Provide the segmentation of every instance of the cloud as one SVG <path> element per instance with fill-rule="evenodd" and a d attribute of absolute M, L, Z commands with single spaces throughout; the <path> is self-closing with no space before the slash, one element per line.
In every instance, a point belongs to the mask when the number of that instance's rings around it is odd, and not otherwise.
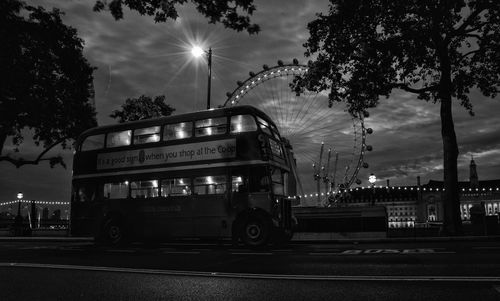
<path fill-rule="evenodd" d="M 189 54 L 190 43 L 200 43 L 204 48 L 213 47 L 212 106 L 218 106 L 226 100 L 226 92 L 236 89 L 236 81 L 248 78 L 249 71 L 259 72 L 264 64 L 275 66 L 278 59 L 289 63 L 294 57 L 305 63 L 303 43 L 308 39 L 307 23 L 314 20 L 317 12 L 327 12 L 328 1 L 271 1 L 255 0 L 257 9 L 251 19 L 263 28 L 257 36 L 225 29 L 222 25 L 212 25 L 189 4 L 180 8 L 180 17 L 176 22 L 154 23 L 153 19 L 125 9 L 125 19 L 116 22 L 108 12 L 96 13 L 92 11 L 93 1 L 32 0 L 27 2 L 48 8 L 58 7 L 65 12 L 64 22 L 76 28 L 85 43 L 84 54 L 91 64 L 99 68 L 95 72 L 96 107 L 100 126 L 116 122 L 107 116 L 128 98 L 143 94 L 152 95 L 166 94 L 168 102 L 177 109 L 176 114 L 205 108 L 207 81 L 207 66 L 205 60 L 194 60 Z M 442 147 L 439 105 L 418 100 L 411 94 L 395 89 L 388 99 L 382 98 L 378 107 L 370 110 L 371 115 L 366 121 L 366 126 L 374 129 L 374 133 L 367 136 L 367 144 L 373 145 L 374 151 L 364 154 L 370 168 L 360 170 L 358 176 L 366 186 L 369 173 L 375 173 L 381 183 L 390 178 L 391 184 L 398 185 L 415 184 L 418 175 L 424 182 L 430 179 L 442 180 Z M 459 144 L 459 179 L 467 179 L 470 155 L 474 153 L 480 179 L 500 178 L 498 172 L 500 164 L 498 157 L 500 125 L 498 121 L 500 99 L 490 100 L 473 89 L 471 96 L 476 116 L 471 118 L 458 104 L 454 105 L 455 127 Z M 345 153 L 353 149 L 354 139 L 350 127 L 352 123 L 340 104 L 329 110 L 325 101 L 307 119 L 297 122 L 291 116 L 305 107 L 294 103 L 286 108 L 275 109 L 273 118 L 289 129 L 288 135 L 302 129 L 311 129 L 297 138 L 295 147 L 308 187 L 313 190 L 311 161 L 318 160 L 321 141 Z M 0 162 L 3 171 L 0 177 L 0 200 L 9 200 L 18 189 L 27 189 L 40 199 L 69 200 L 71 169 L 49 169 L 42 166 L 17 169 Z M 259 105 L 280 106 L 263 99 Z M 71 151 L 65 155 L 71 163 Z M 28 153 L 34 153 L 31 146 L 26 149 Z"/>

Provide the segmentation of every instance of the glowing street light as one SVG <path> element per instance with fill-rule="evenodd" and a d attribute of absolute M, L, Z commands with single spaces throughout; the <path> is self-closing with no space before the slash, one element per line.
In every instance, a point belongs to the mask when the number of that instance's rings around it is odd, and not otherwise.
<path fill-rule="evenodd" d="M 211 77 L 212 57 L 212 51 L 211 46 L 208 51 L 205 50 L 198 46 L 194 46 L 191 50 L 192 55 L 197 58 L 203 56 L 201 55 L 205 54 L 207 55 L 208 69 L 208 78 L 207 99 L 207 110 L 210 109 L 210 105 L 211 85 Z"/>
<path fill-rule="evenodd" d="M 372 189 L 371 204 L 374 205 L 375 203 L 375 187 L 374 185 L 376 181 L 377 180 L 375 175 L 372 173 L 371 173 L 368 180 L 371 185 Z"/>
<path fill-rule="evenodd" d="M 370 174 L 372 175 L 370 175 L 368 180 L 371 185 L 373 186 L 376 181 L 377 180 L 375 175 L 372 173 Z"/>
<path fill-rule="evenodd" d="M 191 51 L 192 55 L 197 58 L 203 55 L 204 51 L 201 47 L 197 46 L 194 46 Z"/>

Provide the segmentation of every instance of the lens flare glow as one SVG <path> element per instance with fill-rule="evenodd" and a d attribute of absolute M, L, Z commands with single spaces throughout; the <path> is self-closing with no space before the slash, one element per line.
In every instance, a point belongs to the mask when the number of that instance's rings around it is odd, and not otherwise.
<path fill-rule="evenodd" d="M 203 55 L 204 51 L 201 47 L 197 46 L 194 46 L 191 50 L 192 55 L 195 57 L 199 57 Z"/>

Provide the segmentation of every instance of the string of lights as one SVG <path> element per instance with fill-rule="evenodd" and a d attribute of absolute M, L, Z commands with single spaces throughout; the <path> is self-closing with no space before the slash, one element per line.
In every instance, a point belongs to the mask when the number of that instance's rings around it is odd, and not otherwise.
<path fill-rule="evenodd" d="M 0 206 L 4 206 L 9 205 L 20 203 L 28 203 L 30 204 L 34 202 L 35 204 L 42 205 L 67 205 L 71 204 L 69 202 L 55 201 L 42 201 L 24 200 L 14 200 L 16 201 L 12 201 L 2 202 L 1 201 Z"/>
<path fill-rule="evenodd" d="M 372 189 L 372 187 L 358 187 L 345 190 L 341 190 L 318 194 L 319 193 L 309 193 L 302 195 L 288 196 L 288 198 L 303 198 L 323 196 L 334 195 L 345 192 L 350 192 L 362 190 L 367 189 Z M 21 200 L 16 200 L 14 201 L 0 202 L 0 206 L 4 206 L 9 205 L 20 203 L 27 203 L 31 204 L 33 202 L 39 205 L 70 205 L 70 202 L 54 201 L 43 201 Z M 392 190 L 396 190 L 425 191 L 433 191 L 437 192 L 446 190 L 443 188 L 428 188 L 396 186 L 386 187 L 388 186 L 374 186 L 380 189 L 384 188 Z M 462 188 L 461 191 L 464 192 L 485 192 L 500 191 L 499 187 L 495 188 L 492 187 L 488 188 Z"/>
<path fill-rule="evenodd" d="M 446 190 L 443 188 L 410 187 L 398 186 L 390 186 L 392 187 L 384 186 L 375 186 L 374 188 L 380 189 L 385 188 L 388 190 L 403 190 L 418 191 L 422 190 L 423 191 L 433 191 L 437 192 L 441 191 L 441 192 Z M 321 193 L 320 196 L 335 195 L 340 193 L 357 191 L 367 189 L 373 189 L 370 185 L 369 187 L 361 187 L 353 188 L 345 190 L 339 190 L 326 193 Z M 496 188 L 491 187 L 489 188 L 467 188 L 469 189 L 463 188 L 460 190 L 463 192 L 485 192 L 500 191 L 500 188 L 496 187 Z M 297 198 L 318 197 L 318 193 L 307 193 L 303 195 L 289 196 L 287 198 Z"/>

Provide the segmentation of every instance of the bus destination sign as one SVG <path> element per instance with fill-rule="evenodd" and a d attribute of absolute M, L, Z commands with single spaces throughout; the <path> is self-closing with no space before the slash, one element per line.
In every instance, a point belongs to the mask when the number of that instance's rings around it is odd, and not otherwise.
<path fill-rule="evenodd" d="M 98 154 L 97 159 L 97 170 L 155 165 L 188 162 L 232 158 L 236 157 L 236 139 L 227 139 L 225 140 L 210 141 L 199 143 L 183 144 L 150 148 L 131 150 L 116 152 Z"/>

